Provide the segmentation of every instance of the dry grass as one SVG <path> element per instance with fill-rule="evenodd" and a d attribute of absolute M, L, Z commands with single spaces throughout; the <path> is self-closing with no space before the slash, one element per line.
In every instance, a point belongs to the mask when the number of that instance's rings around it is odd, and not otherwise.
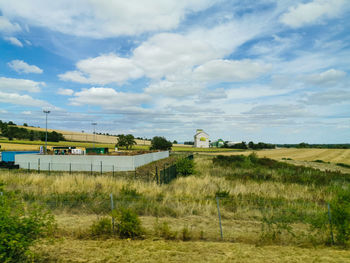
<path fill-rule="evenodd" d="M 247 262 L 251 263 L 274 262 L 301 262 L 305 263 L 310 262 L 323 262 L 327 263 L 338 262 L 350 262 L 350 251 L 331 249 L 332 248 L 313 249 L 284 246 L 273 246 L 257 247 L 253 245 L 239 243 L 219 242 L 203 242 L 199 241 L 193 242 L 160 241 L 144 240 L 135 241 L 125 240 L 79 240 L 67 238 L 55 243 L 42 243 L 38 244 L 35 250 L 41 255 L 42 262 Z"/>
<path fill-rule="evenodd" d="M 261 231 L 261 211 L 241 206 L 236 209 L 221 205 L 224 240 L 219 242 L 220 236 L 215 198 L 216 191 L 226 191 L 234 198 L 251 194 L 264 198 L 281 198 L 288 201 L 301 200 L 312 203 L 319 200 L 327 200 L 332 197 L 326 186 L 315 187 L 306 185 L 267 181 L 259 182 L 254 181 L 230 180 L 225 178 L 231 173 L 230 169 L 213 167 L 210 156 L 195 157 L 197 175 L 178 179 L 167 185 L 158 185 L 153 182 L 144 182 L 125 178 L 113 177 L 108 175 L 96 176 L 62 173 L 49 176 L 45 174 L 0 171 L 0 181 L 4 181 L 8 190 L 20 190 L 22 195 L 33 196 L 43 201 L 48 196 L 64 196 L 68 193 L 81 194 L 79 193 L 98 194 L 104 197 L 109 208 L 109 194 L 113 193 L 117 199 L 124 187 L 134 189 L 145 198 L 156 199 L 161 196 L 157 203 L 161 207 L 165 207 L 175 212 L 173 216 L 165 214 L 158 218 L 150 213 L 140 217 L 146 231 L 145 240 L 90 240 L 89 228 L 95 220 L 104 215 L 108 217 L 108 211 L 101 215 L 95 214 L 88 203 L 75 209 L 58 208 L 53 211 L 58 224 L 56 243 L 42 241 L 32 249 L 39 253 L 41 262 L 186 262 L 190 261 L 201 262 L 350 262 L 350 251 L 336 250 L 320 246 L 311 249 L 307 248 L 311 243 L 307 234 L 297 234 L 306 232 L 307 224 L 297 223 L 292 225 L 297 237 L 283 236 L 277 243 L 282 246 L 259 246 Z M 153 227 L 167 221 L 172 231 L 177 233 L 177 241 L 166 241 L 157 235 Z M 180 242 L 183 227 L 189 228 L 191 235 L 191 242 Z M 114 204 L 118 207 L 118 201 Z"/>

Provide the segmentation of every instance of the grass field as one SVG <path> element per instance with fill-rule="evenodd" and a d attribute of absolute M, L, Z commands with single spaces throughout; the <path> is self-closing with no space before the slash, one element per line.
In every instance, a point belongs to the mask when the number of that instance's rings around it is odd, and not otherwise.
<path fill-rule="evenodd" d="M 341 185 L 349 185 L 350 175 L 307 169 L 289 167 L 279 168 L 232 168 L 219 166 L 213 163 L 212 156 L 195 155 L 196 175 L 178 179 L 167 185 L 158 185 L 153 182 L 124 177 L 104 175 L 100 176 L 61 173 L 52 175 L 31 173 L 20 171 L 0 171 L 0 181 L 4 182 L 8 190 L 14 191 L 27 202 L 37 202 L 47 206 L 54 212 L 58 226 L 54 243 L 43 240 L 33 248 L 42 262 L 133 262 L 137 261 L 156 262 L 182 262 L 191 260 L 196 261 L 223 262 L 348 262 L 350 258 L 350 251 L 325 246 L 329 237 L 328 227 L 320 232 L 311 232 L 309 219 L 321 217 L 327 221 L 325 204 L 333 198 L 337 184 L 332 183 L 344 179 Z M 127 206 L 138 213 L 145 231 L 143 240 L 95 239 L 90 237 L 90 226 L 101 217 L 108 216 L 110 209 L 110 192 L 114 195 L 116 208 Z M 224 237 L 221 242 L 215 197 L 219 193 L 222 197 L 220 204 Z M 182 234 L 185 228 L 190 232 L 190 241 L 182 242 Z M 165 222 L 170 228 L 163 233 L 158 231 Z M 287 224 L 288 228 L 281 228 L 278 220 Z M 267 228 L 264 220 L 268 220 L 271 228 Z M 175 240 L 170 240 L 169 236 L 175 236 Z"/>
<path fill-rule="evenodd" d="M 302 248 L 287 246 L 271 246 L 257 247 L 253 245 L 238 243 L 216 242 L 190 242 L 168 241 L 160 240 L 156 241 L 144 240 L 137 241 L 108 239 L 110 240 L 80 240 L 67 238 L 55 243 L 42 243 L 35 248 L 41 257 L 41 262 L 182 262 L 218 262 L 277 263 L 283 262 L 290 263 L 295 262 L 309 263 L 313 262 L 331 263 L 350 262 L 350 251 L 328 248 L 317 249 L 311 248 Z"/>

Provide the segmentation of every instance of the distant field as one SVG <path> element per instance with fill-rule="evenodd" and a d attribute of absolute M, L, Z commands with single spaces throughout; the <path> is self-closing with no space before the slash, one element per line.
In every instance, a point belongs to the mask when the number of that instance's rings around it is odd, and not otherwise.
<path fill-rule="evenodd" d="M 49 132 L 55 131 L 64 135 L 65 139 L 69 141 L 88 142 L 92 142 L 94 141 L 98 143 L 109 144 L 116 144 L 117 142 L 117 137 L 113 136 L 93 134 L 88 133 L 76 132 L 62 130 L 52 129 L 48 129 Z M 45 131 L 45 128 L 30 127 L 22 126 L 18 126 L 18 127 L 32 130 L 41 131 Z M 151 145 L 150 141 L 135 139 L 137 140 L 135 140 L 138 145 Z"/>
<path fill-rule="evenodd" d="M 293 160 L 300 161 L 310 161 L 321 160 L 325 162 L 338 163 L 343 163 L 350 164 L 350 149 L 308 149 L 286 148 L 280 148 L 282 149 L 263 150 L 255 151 L 259 157 L 265 157 L 278 160 L 282 160 L 283 158 L 287 159 L 289 158 Z M 232 152 L 228 153 L 221 153 L 224 155 L 243 154 L 248 155 L 254 151 L 245 151 L 244 153 L 240 152 L 236 153 Z"/>

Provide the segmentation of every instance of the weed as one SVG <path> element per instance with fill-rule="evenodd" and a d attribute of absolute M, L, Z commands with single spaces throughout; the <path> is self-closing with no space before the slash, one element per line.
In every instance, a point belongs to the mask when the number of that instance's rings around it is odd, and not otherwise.
<path fill-rule="evenodd" d="M 182 240 L 185 241 L 190 241 L 192 238 L 192 234 L 191 230 L 189 230 L 187 226 L 184 226 L 182 229 Z"/>

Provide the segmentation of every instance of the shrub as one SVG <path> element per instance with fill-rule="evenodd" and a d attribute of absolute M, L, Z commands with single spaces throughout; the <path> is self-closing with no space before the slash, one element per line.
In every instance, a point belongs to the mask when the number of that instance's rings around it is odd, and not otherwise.
<path fill-rule="evenodd" d="M 27 260 L 31 255 L 29 248 L 38 239 L 51 233 L 55 226 L 53 216 L 42 208 L 37 206 L 25 207 L 23 203 L 10 196 L 5 195 L 0 197 L 0 262 L 22 262 Z"/>
<path fill-rule="evenodd" d="M 332 214 L 332 219 L 336 234 L 336 240 L 338 244 L 345 245 L 349 244 L 350 238 L 350 187 L 345 188 L 347 189 L 342 189 L 338 190 L 335 199 L 331 202 Z"/>
<path fill-rule="evenodd" d="M 187 158 L 181 158 L 177 160 L 176 165 L 176 170 L 178 175 L 181 176 L 186 176 L 190 175 L 194 173 L 194 161 Z"/>
<path fill-rule="evenodd" d="M 91 233 L 93 237 L 95 237 L 108 236 L 112 234 L 112 229 L 111 218 L 103 217 L 105 218 L 102 218 L 93 223 L 93 224 L 90 228 Z"/>
<path fill-rule="evenodd" d="M 120 208 L 120 210 L 118 211 L 114 211 L 113 216 L 115 217 L 115 221 L 116 231 L 118 234 L 120 238 L 133 238 L 140 237 L 142 236 L 144 231 L 143 230 L 141 226 L 141 222 L 137 214 L 130 209 L 126 208 Z"/>

